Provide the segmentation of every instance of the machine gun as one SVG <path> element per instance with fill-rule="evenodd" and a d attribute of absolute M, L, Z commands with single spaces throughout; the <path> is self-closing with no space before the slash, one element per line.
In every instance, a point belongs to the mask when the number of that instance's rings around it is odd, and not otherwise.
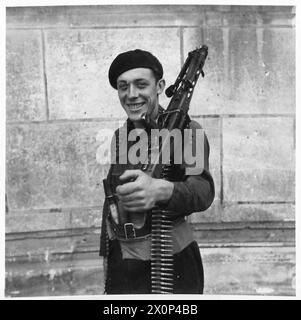
<path fill-rule="evenodd" d="M 193 51 L 189 52 L 188 56 L 174 84 L 167 88 L 165 92 L 166 96 L 172 98 L 165 112 L 166 118 L 163 127 L 171 130 L 175 128 L 182 129 L 189 110 L 189 105 L 192 97 L 193 91 L 200 74 L 204 77 L 203 67 L 208 53 L 208 47 L 204 45 L 202 47 Z"/>
<path fill-rule="evenodd" d="M 193 51 L 189 52 L 188 56 L 174 84 L 167 88 L 165 92 L 167 96 L 172 98 L 166 110 L 162 115 L 163 119 L 162 128 L 166 128 L 170 132 L 174 129 L 178 129 L 183 130 L 187 125 L 189 121 L 188 111 L 195 85 L 200 75 L 204 76 L 203 68 L 208 52 L 208 47 L 204 45 L 202 47 Z M 157 208 L 153 208 L 151 214 L 151 231 L 152 235 L 151 252 L 151 281 L 152 293 L 156 294 L 173 293 L 173 279 L 174 275 L 173 266 L 173 246 L 171 234 L 172 224 L 168 211 Z M 158 165 L 164 151 L 164 146 L 171 141 L 168 134 L 164 140 L 156 160 L 153 164 L 146 164 L 141 170 L 149 171 L 151 165 L 151 176 L 158 175 L 158 167 L 160 178 L 169 179 L 169 166 Z"/>

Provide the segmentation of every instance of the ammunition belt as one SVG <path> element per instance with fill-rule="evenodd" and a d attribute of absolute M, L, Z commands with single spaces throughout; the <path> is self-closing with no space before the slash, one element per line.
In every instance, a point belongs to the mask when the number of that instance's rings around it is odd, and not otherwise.
<path fill-rule="evenodd" d="M 172 234 L 173 222 L 170 216 L 169 211 L 161 210 L 156 208 L 152 210 L 152 228 L 151 251 L 151 292 L 154 294 L 172 294 L 174 285 L 173 280 L 174 276 L 173 263 L 173 247 Z"/>

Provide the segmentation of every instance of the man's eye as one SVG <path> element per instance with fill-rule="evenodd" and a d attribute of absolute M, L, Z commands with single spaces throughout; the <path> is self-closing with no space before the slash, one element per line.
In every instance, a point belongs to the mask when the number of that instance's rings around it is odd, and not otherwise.
<path fill-rule="evenodd" d="M 127 89 L 127 85 L 123 84 L 122 84 L 118 86 L 118 89 L 122 91 L 128 90 Z"/>
<path fill-rule="evenodd" d="M 137 86 L 138 88 L 142 89 L 146 87 L 147 87 L 147 83 L 138 83 Z"/>

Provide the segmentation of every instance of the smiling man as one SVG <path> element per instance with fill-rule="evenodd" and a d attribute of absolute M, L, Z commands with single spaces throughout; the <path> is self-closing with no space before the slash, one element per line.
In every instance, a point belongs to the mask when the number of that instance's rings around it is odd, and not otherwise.
<path fill-rule="evenodd" d="M 122 106 L 131 120 L 135 122 L 138 121 L 138 122 L 146 116 L 150 117 L 152 119 L 156 119 L 158 112 L 158 95 L 162 93 L 165 86 L 165 83 L 163 79 L 157 80 L 152 70 L 147 68 L 135 68 L 122 73 L 117 80 L 117 86 L 119 98 Z"/>
<path fill-rule="evenodd" d="M 107 178 L 108 185 L 112 192 L 106 199 L 103 212 L 100 254 L 105 257 L 105 293 L 110 294 L 146 294 L 151 293 L 151 216 L 153 207 L 161 207 L 168 212 L 173 223 L 171 232 L 173 261 L 173 268 L 172 273 L 174 293 L 203 293 L 204 279 L 202 261 L 197 243 L 193 237 L 191 229 L 185 218 L 192 213 L 206 210 L 214 200 L 214 183 L 209 171 L 209 144 L 206 137 L 202 140 L 204 153 L 204 169 L 199 175 L 185 175 L 185 164 L 172 166 L 169 180 L 151 176 L 141 170 L 141 165 L 123 164 L 115 163 L 111 165 Z M 159 103 L 159 97 L 165 87 L 162 66 L 158 59 L 149 52 L 137 49 L 119 54 L 112 63 L 109 70 L 109 80 L 112 87 L 117 90 L 120 102 L 128 117 L 124 127 L 127 133 L 136 128 L 144 129 L 149 135 L 152 129 L 161 129 L 162 123 L 160 116 L 164 110 Z M 117 144 L 114 153 L 118 155 L 119 146 L 123 143 L 119 138 L 119 128 L 115 133 Z M 116 203 L 113 210 L 118 212 L 118 220 L 112 218 L 112 198 Z M 197 129 L 201 126 L 193 120 L 189 124 L 190 129 Z M 127 151 L 132 146 L 128 144 Z"/>

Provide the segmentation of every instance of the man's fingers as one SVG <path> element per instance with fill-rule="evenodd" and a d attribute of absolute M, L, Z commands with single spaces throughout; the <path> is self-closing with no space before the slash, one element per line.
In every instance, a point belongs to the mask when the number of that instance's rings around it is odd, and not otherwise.
<path fill-rule="evenodd" d="M 144 198 L 142 194 L 137 192 L 133 192 L 135 193 L 125 194 L 126 195 L 119 194 L 119 200 L 120 200 L 125 203 L 128 202 L 135 200 L 139 200 Z"/>
<path fill-rule="evenodd" d="M 134 182 L 130 182 L 126 183 L 123 185 L 119 185 L 116 189 L 117 195 L 120 196 L 125 196 L 131 194 L 139 189 L 137 184 L 134 180 Z"/>
<path fill-rule="evenodd" d="M 136 179 L 140 176 L 144 174 L 141 170 L 126 170 L 119 178 L 120 180 L 125 181 L 130 181 L 126 183 L 117 187 L 116 190 L 119 196 L 120 195 L 126 195 L 134 192 L 138 190 L 139 190 L 139 186 L 136 182 Z"/>
<path fill-rule="evenodd" d="M 145 204 L 141 201 L 139 201 L 135 200 L 137 201 L 132 201 L 124 203 L 123 202 L 123 207 L 131 208 L 136 207 L 143 207 L 144 205 Z"/>
<path fill-rule="evenodd" d="M 133 179 L 135 180 L 140 174 L 141 176 L 142 171 L 138 170 L 127 170 L 118 178 L 123 181 L 125 180 L 129 180 Z"/>

